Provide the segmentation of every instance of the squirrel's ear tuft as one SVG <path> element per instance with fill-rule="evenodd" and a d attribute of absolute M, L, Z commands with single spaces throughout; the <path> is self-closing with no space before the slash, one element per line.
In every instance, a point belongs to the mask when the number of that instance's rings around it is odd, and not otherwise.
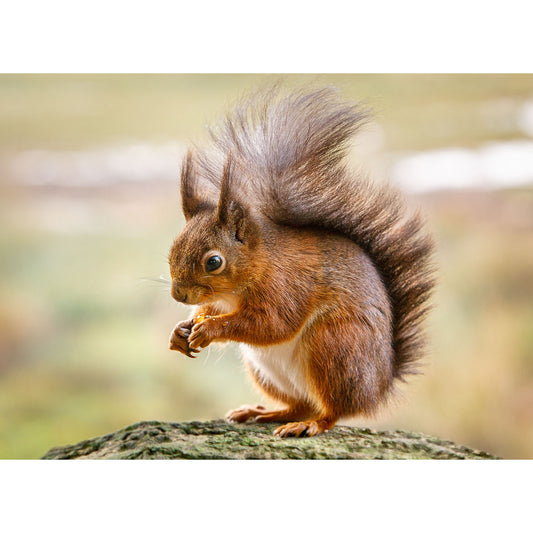
<path fill-rule="evenodd" d="M 247 211 L 233 196 L 232 190 L 234 185 L 233 172 L 233 163 L 231 154 L 229 154 L 226 160 L 224 167 L 220 190 L 220 195 L 217 208 L 217 223 L 223 227 L 226 227 L 234 233 L 235 239 L 242 243 L 245 242 L 249 219 Z"/>
<path fill-rule="evenodd" d="M 227 211 L 226 225 L 234 234 L 235 239 L 243 244 L 247 239 L 247 234 L 249 226 L 249 220 L 247 211 L 241 204 L 234 200 L 230 200 Z"/>
<path fill-rule="evenodd" d="M 182 209 L 186 220 L 189 220 L 197 211 L 201 203 L 197 190 L 196 179 L 194 175 L 193 158 L 191 150 L 188 150 L 186 156 L 183 160 L 181 171 L 181 189 Z"/>

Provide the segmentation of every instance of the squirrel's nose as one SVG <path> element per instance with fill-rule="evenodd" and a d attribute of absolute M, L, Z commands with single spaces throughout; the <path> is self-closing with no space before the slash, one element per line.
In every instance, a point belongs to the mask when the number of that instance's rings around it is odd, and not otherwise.
<path fill-rule="evenodd" d="M 188 296 L 187 292 L 181 290 L 175 285 L 173 285 L 171 290 L 171 294 L 173 298 L 177 301 L 182 303 L 186 303 L 188 298 Z"/>

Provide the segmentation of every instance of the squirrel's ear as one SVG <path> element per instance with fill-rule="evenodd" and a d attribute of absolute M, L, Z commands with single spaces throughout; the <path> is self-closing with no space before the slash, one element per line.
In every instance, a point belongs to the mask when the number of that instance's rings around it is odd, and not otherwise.
<path fill-rule="evenodd" d="M 241 242 L 245 242 L 247 231 L 250 225 L 249 217 L 247 211 L 233 196 L 232 190 L 234 185 L 233 172 L 233 163 L 231 153 L 227 158 L 224 166 L 219 199 L 217 209 L 217 221 L 221 226 L 226 227 L 233 231 L 236 239 Z"/>
<path fill-rule="evenodd" d="M 194 176 L 193 159 L 191 150 L 188 150 L 186 156 L 183 160 L 181 171 L 181 189 L 182 209 L 186 220 L 189 220 L 196 212 L 201 202 L 197 192 L 196 181 Z"/>

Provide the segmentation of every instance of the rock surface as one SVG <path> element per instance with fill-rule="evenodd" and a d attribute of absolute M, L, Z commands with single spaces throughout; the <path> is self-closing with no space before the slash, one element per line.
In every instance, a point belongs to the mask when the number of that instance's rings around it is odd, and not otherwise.
<path fill-rule="evenodd" d="M 271 434 L 277 424 L 230 424 L 220 420 L 205 422 L 187 422 L 181 423 L 150 421 L 140 422 L 107 435 L 86 440 L 77 444 L 53 448 L 44 455 L 42 459 L 496 459 L 489 454 L 425 435 L 403 431 L 376 431 L 369 429 L 338 426 L 326 434 L 310 438 L 294 439 L 281 439 Z"/>

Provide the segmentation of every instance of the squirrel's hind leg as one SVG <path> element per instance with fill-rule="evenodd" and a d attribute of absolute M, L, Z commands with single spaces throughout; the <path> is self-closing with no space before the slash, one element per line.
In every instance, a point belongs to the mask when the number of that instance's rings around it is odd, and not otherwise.
<path fill-rule="evenodd" d="M 325 316 L 308 331 L 306 339 L 308 350 L 308 367 L 310 382 L 317 402 L 321 407 L 316 421 L 320 432 L 333 427 L 339 418 L 372 415 L 380 405 L 385 402 L 391 388 L 393 377 L 393 356 L 391 344 L 385 323 L 377 332 L 372 330 L 360 319 L 356 317 L 349 319 L 336 316 Z M 309 431 L 315 431 L 311 420 Z M 290 428 L 286 431 L 296 431 Z"/>

